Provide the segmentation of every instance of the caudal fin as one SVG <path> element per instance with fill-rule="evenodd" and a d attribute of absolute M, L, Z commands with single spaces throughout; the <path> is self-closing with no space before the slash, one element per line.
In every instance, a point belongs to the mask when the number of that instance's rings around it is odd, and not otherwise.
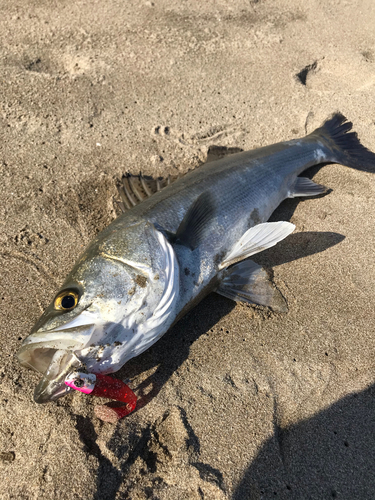
<path fill-rule="evenodd" d="M 375 171 L 375 154 L 362 145 L 359 140 L 356 132 L 350 132 L 353 126 L 352 122 L 347 121 L 346 117 L 340 113 L 335 113 L 332 117 L 326 120 L 321 127 L 314 131 L 312 135 L 318 135 L 330 148 L 337 162 L 356 169 L 370 171 Z"/>

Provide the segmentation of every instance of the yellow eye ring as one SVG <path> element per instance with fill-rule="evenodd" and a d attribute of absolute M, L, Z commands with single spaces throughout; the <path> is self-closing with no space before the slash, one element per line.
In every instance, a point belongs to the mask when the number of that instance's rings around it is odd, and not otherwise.
<path fill-rule="evenodd" d="M 54 301 L 54 308 L 57 310 L 65 311 L 69 311 L 73 309 L 77 305 L 79 297 L 78 293 L 73 290 L 65 290 L 57 295 Z"/>

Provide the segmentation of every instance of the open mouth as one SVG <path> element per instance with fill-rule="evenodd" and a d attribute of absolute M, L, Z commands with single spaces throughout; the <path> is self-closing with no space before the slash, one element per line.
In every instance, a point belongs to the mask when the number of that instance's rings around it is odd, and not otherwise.
<path fill-rule="evenodd" d="M 71 390 L 65 384 L 65 379 L 69 373 L 82 366 L 81 362 L 77 357 L 72 350 L 72 342 L 68 339 L 58 341 L 58 346 L 52 342 L 50 343 L 44 342 L 30 343 L 23 346 L 18 353 L 17 357 L 21 365 L 41 373 L 43 377 L 37 386 L 34 393 L 34 400 L 38 403 L 44 403 L 59 398 Z"/>
<path fill-rule="evenodd" d="M 40 330 L 36 331 L 27 337 L 24 342 L 17 355 L 20 365 L 38 372 L 43 376 L 35 390 L 34 395 L 34 400 L 38 403 L 44 403 L 59 398 L 71 390 L 65 383 L 65 378 L 73 371 L 80 367 L 83 371 L 82 361 L 74 354 L 90 343 L 91 337 L 95 330 L 95 325 L 90 319 L 84 311 L 80 316 L 65 324 L 63 328 L 58 328 L 51 330 Z"/>

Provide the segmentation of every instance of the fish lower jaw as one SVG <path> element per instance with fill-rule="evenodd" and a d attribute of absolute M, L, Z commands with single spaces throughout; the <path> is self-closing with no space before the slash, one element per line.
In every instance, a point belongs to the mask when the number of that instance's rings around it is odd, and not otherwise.
<path fill-rule="evenodd" d="M 54 401 L 64 396 L 68 393 L 72 391 L 72 389 L 66 385 L 64 381 L 57 383 L 53 381 L 50 381 L 44 376 L 36 387 L 34 391 L 34 401 L 39 404 L 43 404 Z"/>

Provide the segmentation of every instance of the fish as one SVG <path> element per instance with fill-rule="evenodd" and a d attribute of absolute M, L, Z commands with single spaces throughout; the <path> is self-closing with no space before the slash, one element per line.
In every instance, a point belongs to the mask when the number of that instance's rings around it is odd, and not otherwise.
<path fill-rule="evenodd" d="M 80 257 L 63 284 L 20 348 L 18 358 L 20 364 L 41 374 L 41 379 L 34 392 L 34 399 L 38 404 L 53 401 L 70 392 L 73 388 L 66 382 L 76 372 L 104 376 L 116 372 L 130 359 L 139 355 L 155 343 L 185 314 L 208 294 L 214 291 L 232 300 L 267 306 L 276 311 L 286 311 L 285 299 L 270 280 L 266 271 L 249 257 L 275 245 L 289 235 L 296 227 L 288 221 L 267 222 L 274 210 L 287 198 L 320 196 L 327 192 L 327 188 L 299 174 L 310 167 L 323 163 L 337 163 L 354 168 L 366 168 L 375 165 L 375 155 L 361 144 L 349 121 L 341 113 L 335 113 L 310 135 L 244 152 L 239 152 L 209 161 L 172 182 L 154 181 L 141 175 L 124 177 L 120 204 L 124 212 L 96 236 Z"/>

